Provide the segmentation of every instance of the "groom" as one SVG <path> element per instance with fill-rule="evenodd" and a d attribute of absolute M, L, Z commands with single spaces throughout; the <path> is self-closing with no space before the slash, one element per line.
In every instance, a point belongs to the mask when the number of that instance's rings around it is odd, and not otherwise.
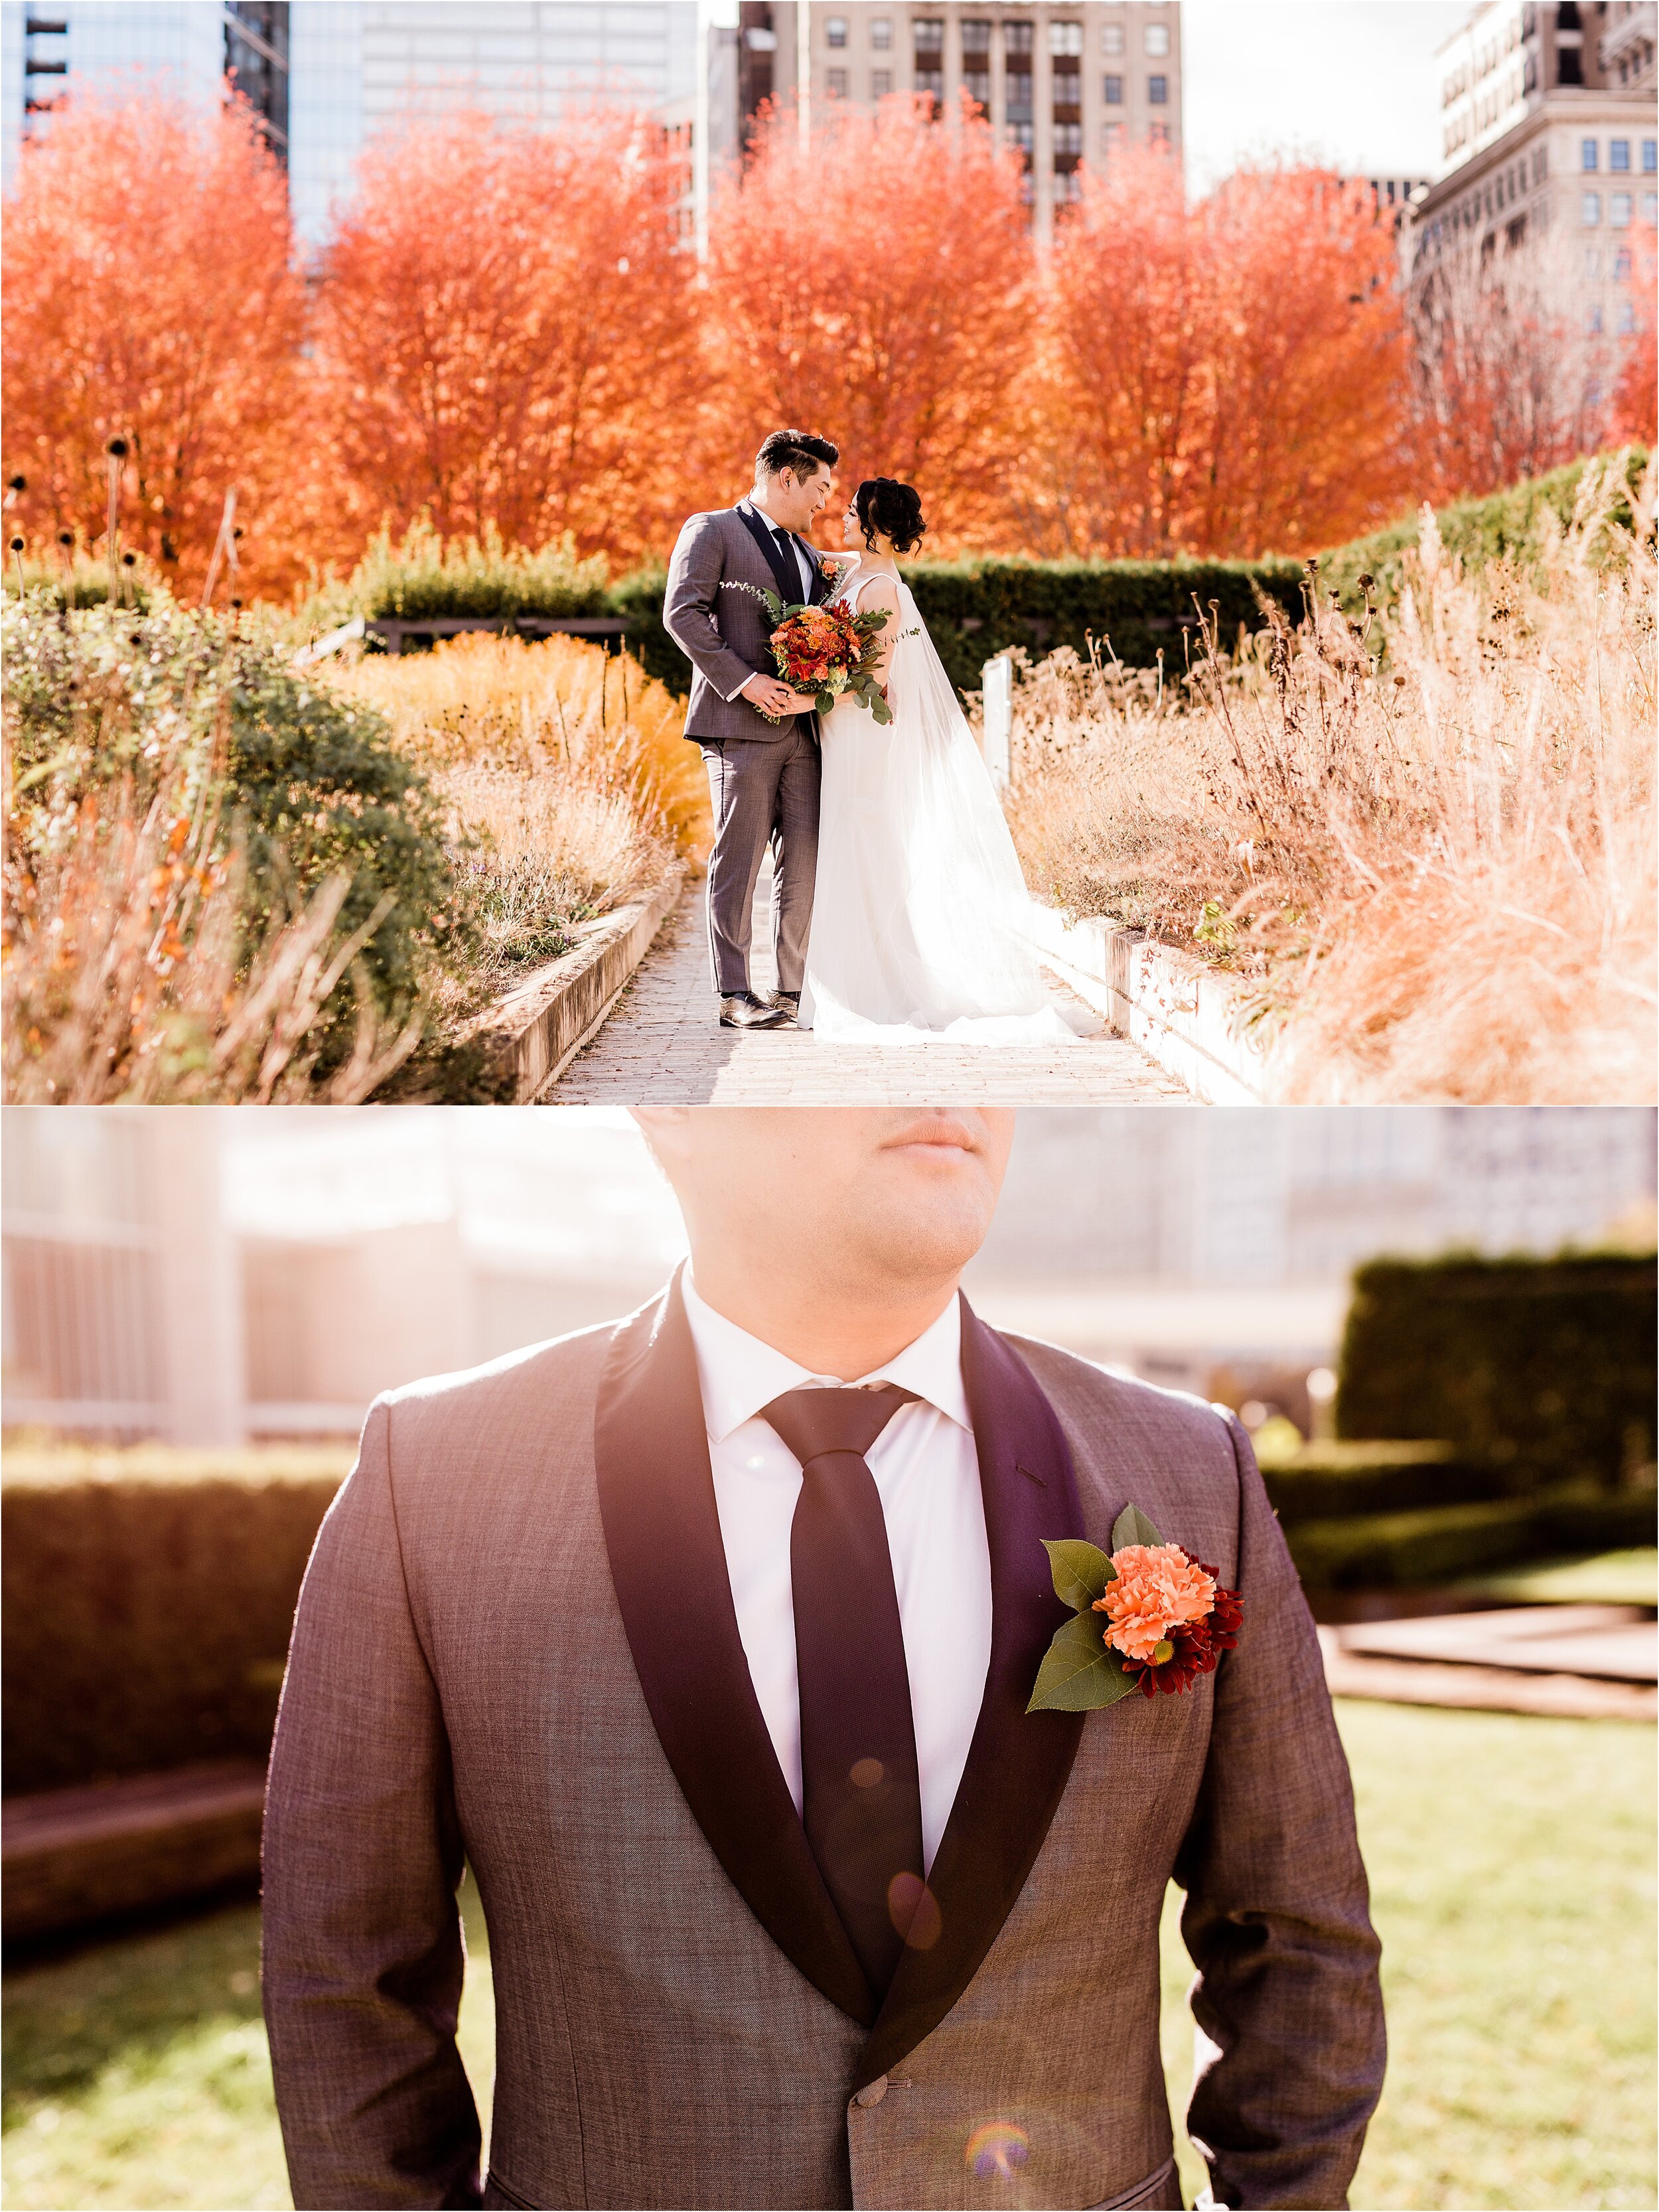
<path fill-rule="evenodd" d="M 996 1204 L 1013 1116 L 988 1111 L 705 1109 L 638 1115 L 682 1204 L 692 1265 L 634 1317 L 382 1397 L 317 1543 L 301 1599 L 270 1767 L 264 1845 L 264 2005 L 295 2206 L 1180 2207 L 1159 2044 L 1159 1919 L 1169 1881 L 1181 1886 L 1201 2051 L 1188 2122 L 1226 2206 L 1341 2208 L 1384 2070 L 1377 1961 L 1346 1774 L 1311 1622 L 1243 1432 L 1231 1415 L 986 1327 L 957 1291 Z M 1243 1595 L 1238 1644 L 1187 1690 L 1081 1714 L 1025 1709 L 1044 1650 L 1064 1620 L 1042 1540 L 1085 1536 L 1103 1547 L 1130 1503 Z M 455 2033 L 464 1957 L 454 1893 L 467 1862 L 488 1919 L 497 2030 L 489 2168 Z"/>
<path fill-rule="evenodd" d="M 799 1007 L 812 904 L 818 822 L 819 750 L 811 700 L 778 679 L 768 647 L 769 627 L 759 591 L 775 591 L 786 604 L 819 603 L 830 594 L 817 553 L 803 536 L 829 495 L 838 448 L 817 434 L 784 428 L 769 434 L 757 455 L 753 489 L 734 508 L 696 515 L 684 526 L 672 557 L 665 602 L 664 625 L 694 665 L 684 735 L 700 744 L 708 775 L 715 830 L 707 891 L 710 952 L 722 1026 L 773 1029 L 792 1021 Z M 774 937 L 778 988 L 764 999 L 752 990 L 750 970 L 752 905 L 761 863 L 769 842 L 774 849 Z"/>

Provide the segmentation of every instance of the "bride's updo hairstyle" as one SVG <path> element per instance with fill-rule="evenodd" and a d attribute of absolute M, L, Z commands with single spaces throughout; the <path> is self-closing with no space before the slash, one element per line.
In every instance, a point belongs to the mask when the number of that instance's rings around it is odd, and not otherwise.
<path fill-rule="evenodd" d="M 913 487 L 893 479 L 879 478 L 860 482 L 854 497 L 854 507 L 866 546 L 873 550 L 874 535 L 878 531 L 890 540 L 896 552 L 905 555 L 920 545 L 926 531 L 919 495 Z"/>

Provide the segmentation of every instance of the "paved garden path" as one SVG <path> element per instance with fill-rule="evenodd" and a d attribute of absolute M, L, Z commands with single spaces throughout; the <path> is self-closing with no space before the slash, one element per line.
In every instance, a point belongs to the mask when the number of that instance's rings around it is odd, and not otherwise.
<path fill-rule="evenodd" d="M 1102 1036 L 1061 1047 L 990 1048 L 940 1044 L 908 1047 L 827 1046 L 793 1030 L 754 1033 L 720 1028 L 709 975 L 704 892 L 701 888 L 671 916 L 595 1040 L 573 1062 L 550 1097 L 557 1103 L 750 1103 L 809 1105 L 883 1103 L 1072 1104 L 1188 1101 L 1190 1094 L 1126 1039 Z M 769 869 L 757 893 L 755 988 L 772 988 Z M 1058 998 L 1073 1009 L 1081 1003 L 1052 974 L 1046 978 Z"/>

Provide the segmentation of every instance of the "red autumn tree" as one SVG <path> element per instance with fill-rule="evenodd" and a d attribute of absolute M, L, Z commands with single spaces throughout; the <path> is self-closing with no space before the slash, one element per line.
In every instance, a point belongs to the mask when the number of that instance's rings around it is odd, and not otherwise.
<path fill-rule="evenodd" d="M 291 238 L 284 182 L 245 103 L 199 110 L 153 91 L 113 101 L 80 97 L 54 116 L 49 134 L 23 149 L 17 184 L 5 207 L 3 400 L 6 474 L 22 473 L 29 486 L 14 515 L 39 539 L 72 529 L 90 544 L 106 530 L 107 441 L 125 440 L 121 542 L 152 556 L 187 588 L 199 583 L 217 533 L 227 490 L 236 488 L 248 585 L 279 585 L 295 571 L 289 536 L 276 517 L 295 463 L 304 288 L 290 265 Z"/>
<path fill-rule="evenodd" d="M 1309 550 L 1352 534 L 1394 513 L 1403 490 L 1402 333 L 1391 235 L 1368 192 L 1320 169 L 1243 171 L 1191 207 L 1170 159 L 1149 150 L 1116 157 L 1107 173 L 1087 175 L 1079 210 L 1060 227 L 1048 307 L 1048 475 L 1054 490 L 1043 550 L 1161 557 L 1174 552 L 1243 556 Z"/>
<path fill-rule="evenodd" d="M 817 430 L 839 444 L 842 489 L 876 474 L 915 483 L 921 493 L 933 543 L 993 535 L 1002 510 L 1005 478 L 1022 465 L 1024 383 L 1032 356 L 1032 250 L 1016 162 L 982 122 L 962 116 L 932 121 L 927 103 L 896 96 L 871 116 L 834 106 L 813 110 L 811 141 L 804 145 L 793 112 L 769 118 L 743 178 L 720 195 L 713 216 L 705 315 L 711 396 L 729 464 L 722 495 L 742 489 L 750 459 L 769 429 L 787 425 Z"/>
<path fill-rule="evenodd" d="M 665 542 L 678 519 L 699 376 L 690 295 L 693 265 L 678 237 L 684 162 L 649 122 L 617 113 L 579 116 L 538 132 L 495 126 L 483 115 L 449 116 L 377 139 L 362 157 L 356 197 L 341 217 L 325 255 L 316 319 L 320 447 L 339 552 L 349 557 L 384 520 L 400 529 L 426 513 L 445 538 L 498 527 L 507 541 L 537 545 L 570 532 L 580 550 L 631 558 Z"/>
<path fill-rule="evenodd" d="M 1620 441 L 1652 446 L 1659 437 L 1659 350 L 1656 347 L 1654 303 L 1659 266 L 1659 236 L 1650 224 L 1632 233 L 1628 252 L 1632 328 L 1620 334 L 1621 358 L 1611 408 L 1610 434 Z"/>

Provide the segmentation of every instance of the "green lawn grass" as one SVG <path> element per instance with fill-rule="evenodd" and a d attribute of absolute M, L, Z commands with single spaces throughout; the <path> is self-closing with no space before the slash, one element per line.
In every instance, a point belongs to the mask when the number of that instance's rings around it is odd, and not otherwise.
<path fill-rule="evenodd" d="M 1352 2197 L 1357 2208 L 1638 2207 L 1654 2204 L 1654 1730 L 1638 1726 L 1341 1702 L 1338 1714 L 1352 1761 L 1384 1959 L 1391 2049 L 1389 2080 Z M 258 1910 L 246 1904 L 14 1972 L 4 1978 L 3 2168 L 12 2208 L 243 2208 L 289 2203 L 257 1996 Z M 465 1893 L 471 1962 L 462 2026 L 463 2051 L 485 2112 L 494 2027 L 484 1932 L 470 1884 Z M 1170 1899 L 1164 1940 L 1164 2048 L 1174 2110 L 1183 2108 L 1190 2075 L 1191 2027 L 1182 1998 L 1189 1972 Z M 1190 2198 L 1199 2170 L 1183 2141 L 1182 2169 Z"/>

